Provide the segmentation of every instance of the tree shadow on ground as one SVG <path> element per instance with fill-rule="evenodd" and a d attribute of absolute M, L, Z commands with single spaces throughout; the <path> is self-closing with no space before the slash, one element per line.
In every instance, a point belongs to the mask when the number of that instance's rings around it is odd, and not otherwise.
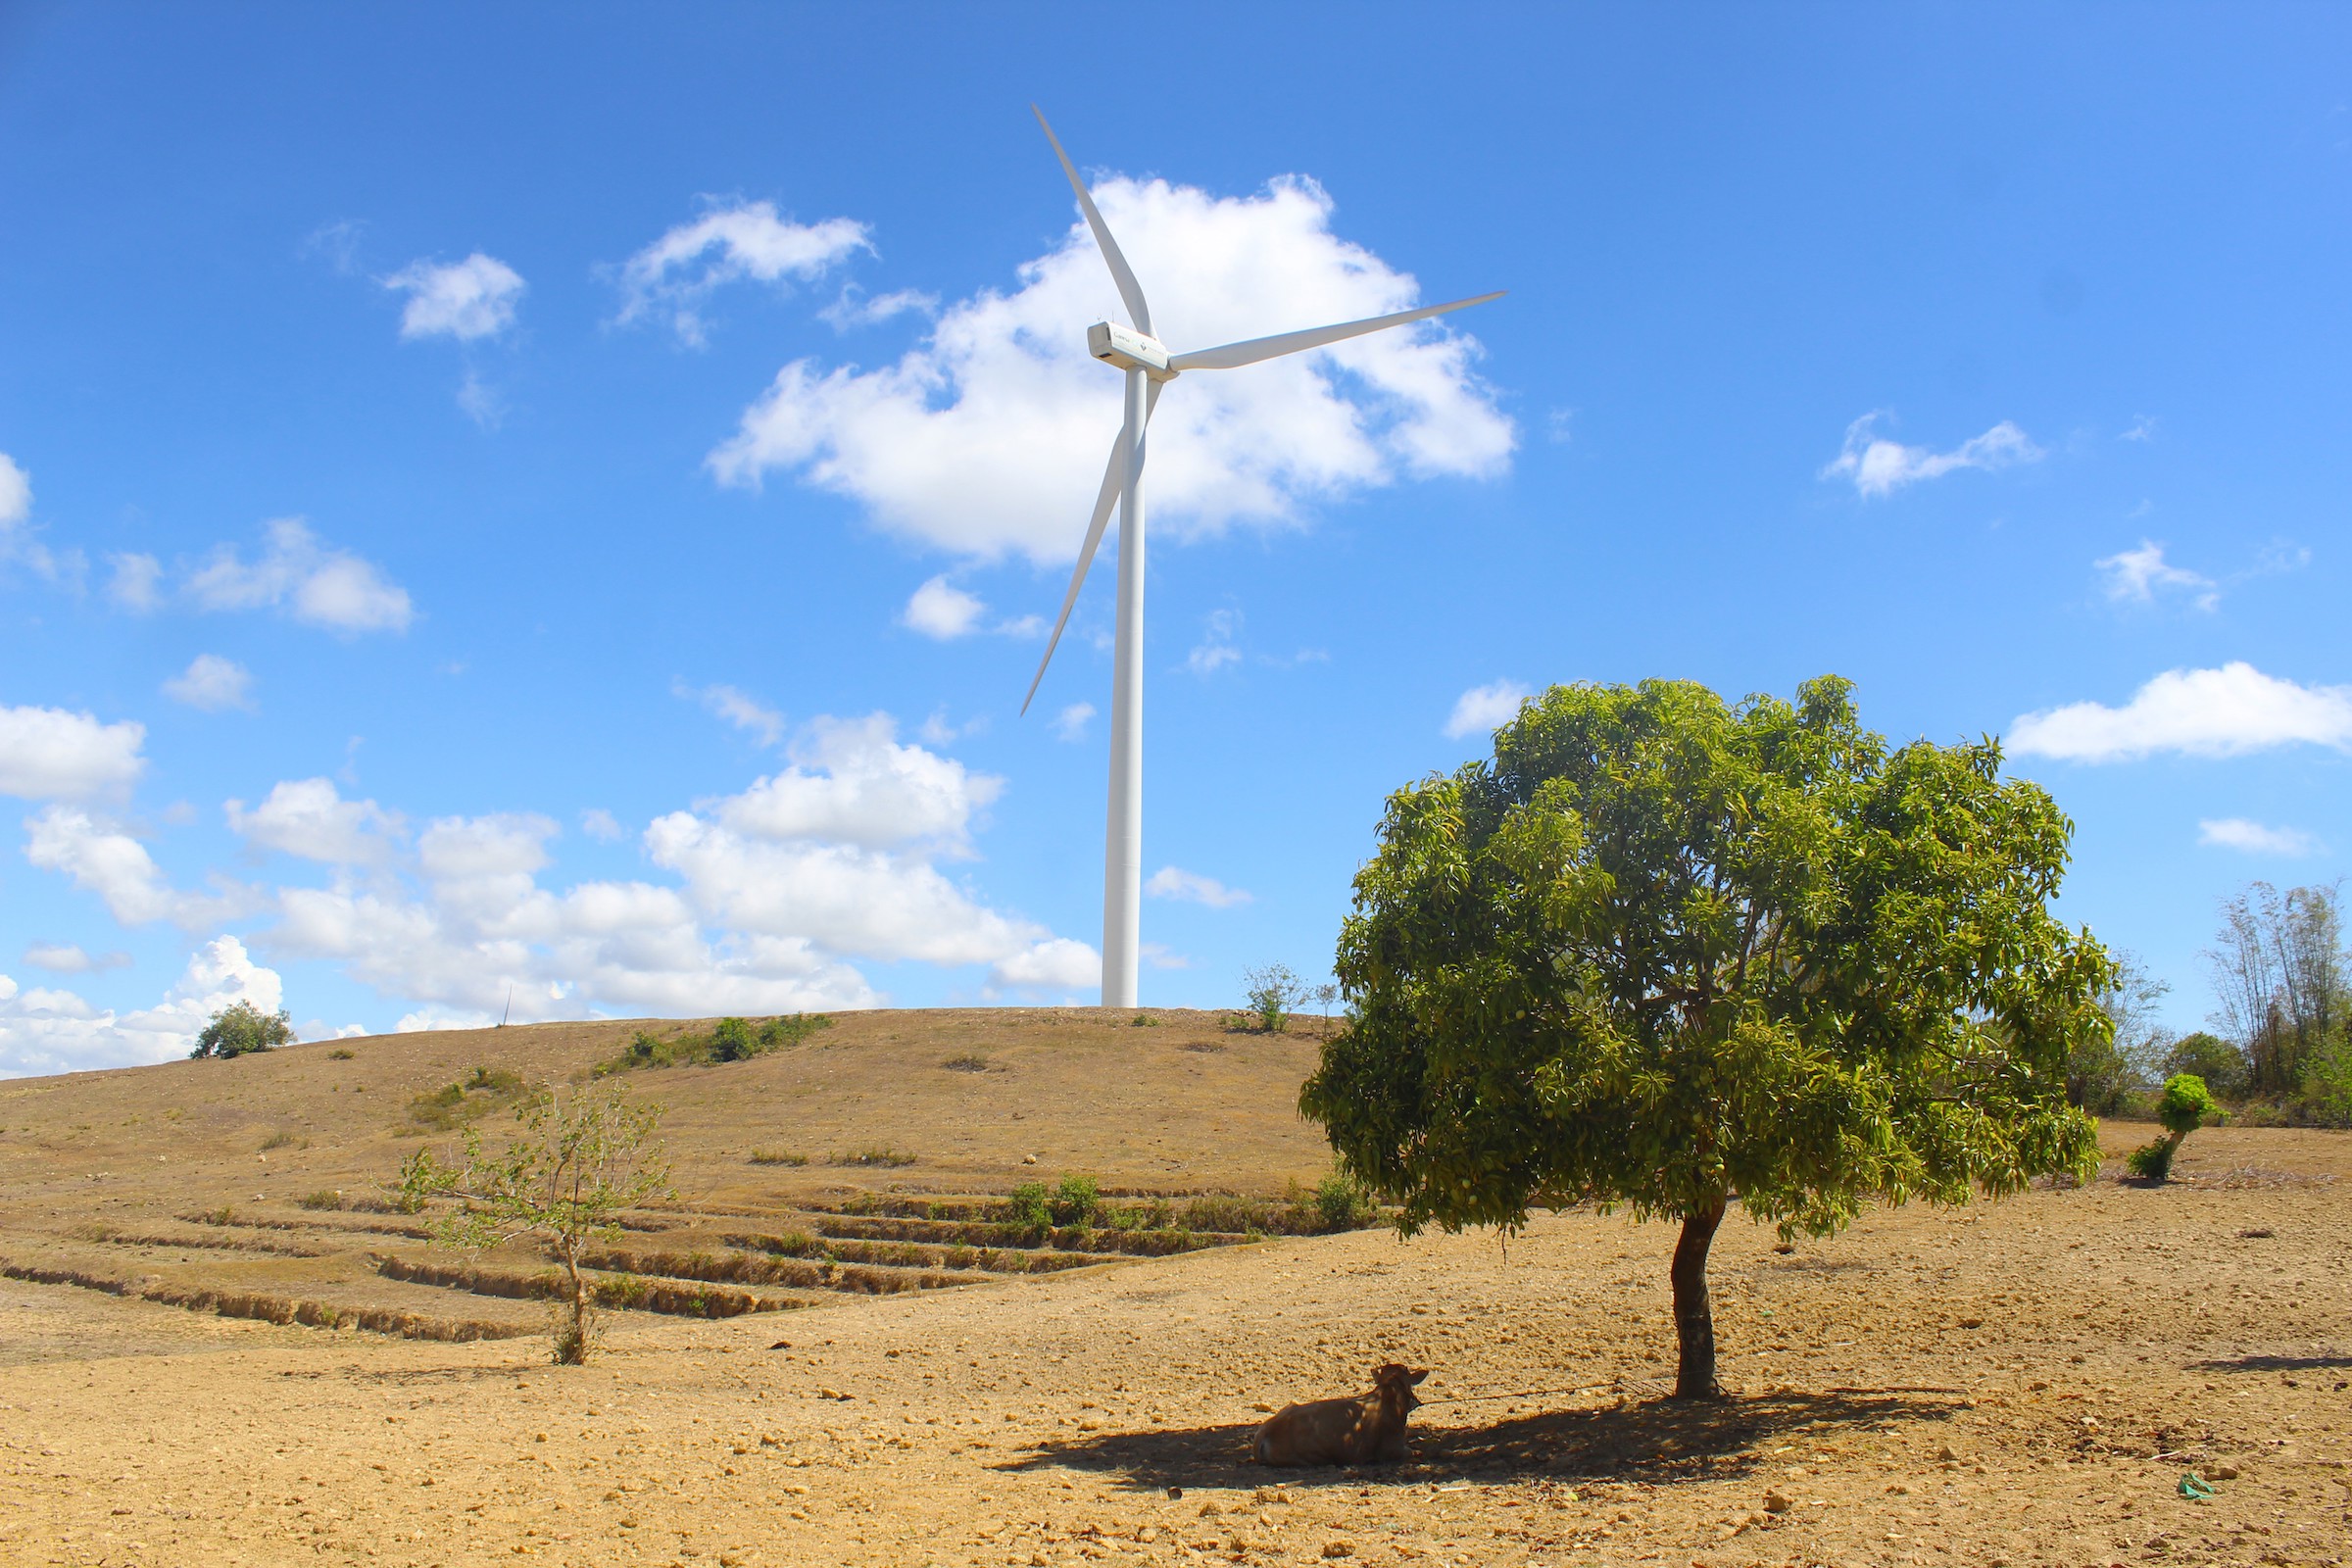
<path fill-rule="evenodd" d="M 1421 1484 L 1457 1475 L 1494 1481 L 1546 1477 L 1669 1483 L 1739 1477 L 1765 1460 L 1764 1444 L 1799 1433 L 1818 1439 L 1840 1430 L 1901 1422 L 1946 1422 L 1961 1402 L 1952 1397 L 1848 1394 L 1777 1394 L 1707 1401 L 1654 1399 L 1629 1404 L 1565 1409 L 1504 1419 L 1487 1425 L 1415 1429 L 1414 1459 L 1387 1467 L 1270 1470 L 1249 1459 L 1255 1422 L 1049 1440 L 1024 1457 L 994 1466 L 1006 1472 L 1061 1468 L 1102 1474 L 1135 1489 L 1195 1486 Z"/>
<path fill-rule="evenodd" d="M 2189 1363 L 2191 1370 L 2227 1372 L 2277 1372 L 2352 1367 L 2352 1355 L 2292 1356 L 2270 1354 L 2251 1354 L 2231 1358 L 2212 1359 Z"/>

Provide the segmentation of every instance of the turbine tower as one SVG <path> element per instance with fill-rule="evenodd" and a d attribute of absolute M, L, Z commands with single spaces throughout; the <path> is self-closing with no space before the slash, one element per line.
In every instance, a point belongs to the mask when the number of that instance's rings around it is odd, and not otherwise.
<path fill-rule="evenodd" d="M 1234 368 L 1424 319 L 1500 297 L 1501 291 L 1415 310 L 1175 354 L 1156 339 L 1144 293 L 1074 166 L 1044 117 L 1033 105 L 1129 313 L 1133 328 L 1099 321 L 1086 332 L 1090 356 L 1125 371 L 1125 413 L 1064 602 L 1021 710 L 1025 714 L 1038 690 L 1102 540 L 1114 500 L 1120 514 L 1116 622 L 1106 832 L 1101 1005 L 1131 1008 L 1138 1004 L 1142 842 L 1142 631 L 1145 577 L 1145 507 L 1143 483 L 1148 423 L 1165 385 L 1186 371 Z"/>

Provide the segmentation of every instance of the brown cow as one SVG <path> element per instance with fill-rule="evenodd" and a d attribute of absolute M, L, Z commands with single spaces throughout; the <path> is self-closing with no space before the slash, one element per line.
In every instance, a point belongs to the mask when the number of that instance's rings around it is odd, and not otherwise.
<path fill-rule="evenodd" d="M 1397 1461 L 1406 1457 L 1406 1418 L 1421 1402 L 1411 1390 L 1429 1374 L 1391 1362 L 1374 1370 L 1375 1389 L 1370 1395 L 1289 1405 L 1266 1420 L 1256 1432 L 1251 1454 L 1259 1464 L 1282 1467 L 1340 1466 Z"/>

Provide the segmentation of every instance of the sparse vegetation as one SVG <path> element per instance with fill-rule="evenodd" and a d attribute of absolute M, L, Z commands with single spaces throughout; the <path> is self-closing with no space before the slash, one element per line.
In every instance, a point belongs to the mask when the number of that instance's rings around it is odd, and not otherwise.
<path fill-rule="evenodd" d="M 957 1072 L 978 1073 L 987 1071 L 991 1065 L 990 1058 L 985 1055 L 971 1053 L 963 1053 L 944 1058 L 939 1065 L 944 1069 Z"/>
<path fill-rule="evenodd" d="M 351 1060 L 356 1059 L 356 1053 L 347 1048 L 338 1047 L 328 1052 L 326 1056 L 331 1060 Z"/>
<path fill-rule="evenodd" d="M 649 1145 L 661 1113 L 656 1105 L 632 1103 L 618 1084 L 542 1095 L 516 1111 L 520 1130 L 499 1156 L 485 1156 L 477 1129 L 467 1129 L 462 1159 L 451 1165 L 420 1148 L 404 1163 L 400 1191 L 406 1203 L 419 1209 L 433 1200 L 455 1200 L 459 1207 L 435 1227 L 436 1239 L 447 1245 L 482 1250 L 522 1236 L 545 1244 L 564 1270 L 554 1334 L 556 1362 L 581 1365 L 591 1353 L 594 1293 L 583 1271 L 583 1253 L 592 1243 L 617 1240 L 622 1211 L 671 1195 L 667 1165 Z"/>
<path fill-rule="evenodd" d="M 693 1065 L 709 1066 L 743 1060 L 800 1044 L 833 1023 L 829 1015 L 816 1013 L 776 1016 L 756 1025 L 741 1017 L 722 1018 L 707 1033 L 686 1032 L 662 1038 L 646 1029 L 637 1031 L 621 1054 L 593 1068 L 597 1077 L 629 1071 Z"/>
<path fill-rule="evenodd" d="M 289 1147 L 307 1147 L 307 1142 L 291 1131 L 280 1128 L 267 1136 L 259 1147 L 262 1152 L 267 1152 Z"/>
<path fill-rule="evenodd" d="M 467 1077 L 412 1099 L 407 1112 L 413 1131 L 429 1133 L 450 1131 L 471 1119 L 514 1102 L 527 1091 L 523 1079 L 510 1071 L 477 1065 Z"/>
<path fill-rule="evenodd" d="M 215 1012 L 198 1036 L 190 1054 L 191 1058 L 219 1057 L 226 1058 L 268 1051 L 294 1041 L 289 1012 L 282 1008 L 274 1014 L 266 1013 L 249 1001 L 242 1000 Z"/>
<path fill-rule="evenodd" d="M 1308 994 L 1298 976 L 1286 965 L 1275 963 L 1246 971 L 1244 979 L 1249 1017 L 1256 1031 L 1268 1033 L 1284 1032 L 1288 1029 L 1290 1009 L 1301 1004 Z"/>
<path fill-rule="evenodd" d="M 797 1167 L 809 1164 L 809 1156 L 804 1153 L 771 1149 L 754 1149 L 750 1155 L 750 1162 L 756 1165 Z"/>
<path fill-rule="evenodd" d="M 1053 1224 L 1058 1227 L 1091 1227 L 1100 1222 L 1102 1209 L 1098 1184 L 1092 1176 L 1072 1173 L 1062 1176 L 1048 1205 L 1048 1210 Z"/>
<path fill-rule="evenodd" d="M 307 1210 L 338 1210 L 344 1207 L 344 1196 L 339 1190 L 318 1190 L 301 1196 L 296 1200 L 299 1206 Z"/>
<path fill-rule="evenodd" d="M 2224 923 L 2215 949 L 2207 953 L 2223 1006 L 2215 1020 L 2231 1036 L 2245 1069 L 2243 1121 L 2352 1127 L 2352 956 L 2344 951 L 2339 883 L 2279 890 L 2257 881 L 2223 906 Z M 2217 1076 L 2207 1085 L 2229 1099 L 2226 1087 Z"/>
<path fill-rule="evenodd" d="M 918 1158 L 914 1153 L 885 1147 L 878 1147 L 853 1152 L 840 1152 L 832 1156 L 830 1162 L 836 1166 L 896 1168 L 914 1164 Z"/>
<path fill-rule="evenodd" d="M 1152 1015 L 1139 1013 L 1130 1020 L 1130 1027 L 1159 1027 L 1160 1020 L 1156 1017 Z"/>

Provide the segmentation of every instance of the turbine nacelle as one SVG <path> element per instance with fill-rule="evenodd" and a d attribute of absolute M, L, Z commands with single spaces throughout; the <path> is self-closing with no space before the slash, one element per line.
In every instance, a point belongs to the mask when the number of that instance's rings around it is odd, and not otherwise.
<path fill-rule="evenodd" d="M 1091 356 L 1123 370 L 1141 370 L 1152 380 L 1162 382 L 1172 380 L 1179 372 L 1169 367 L 1170 353 L 1163 344 L 1147 334 L 1108 322 L 1098 322 L 1088 328 L 1087 339 Z"/>

